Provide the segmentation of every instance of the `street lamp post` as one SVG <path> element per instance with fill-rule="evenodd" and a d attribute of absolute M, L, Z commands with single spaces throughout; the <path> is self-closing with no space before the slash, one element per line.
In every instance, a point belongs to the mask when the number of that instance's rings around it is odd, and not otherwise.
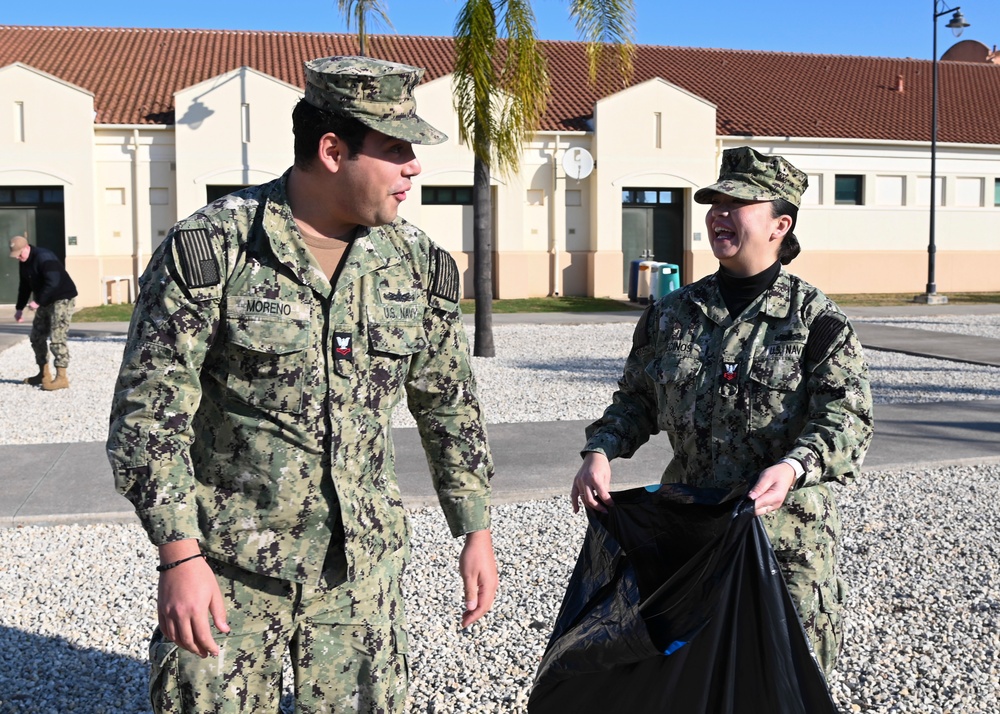
<path fill-rule="evenodd" d="M 949 300 L 944 296 L 936 293 L 935 271 L 936 245 L 935 236 L 937 191 L 936 178 L 936 151 L 938 127 L 938 81 L 939 73 L 937 43 L 937 18 L 950 13 L 954 13 L 947 26 L 959 38 L 965 27 L 969 26 L 961 12 L 960 7 L 950 8 L 941 0 L 933 0 L 932 110 L 930 196 L 928 262 L 928 276 L 925 294 L 916 296 L 916 301 L 928 304 L 946 304 Z"/>

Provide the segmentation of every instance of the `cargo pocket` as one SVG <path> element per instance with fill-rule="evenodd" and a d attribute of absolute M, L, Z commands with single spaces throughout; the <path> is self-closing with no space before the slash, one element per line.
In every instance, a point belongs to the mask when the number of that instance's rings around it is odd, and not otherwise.
<path fill-rule="evenodd" d="M 301 412 L 307 365 L 306 360 L 311 334 L 308 320 L 251 320 L 238 318 L 228 318 L 228 366 L 227 387 L 230 393 L 241 401 L 260 408 L 297 414 Z"/>
<path fill-rule="evenodd" d="M 409 681 L 410 677 L 409 653 L 407 632 L 404 626 L 397 624 L 393 624 L 392 628 L 393 646 L 393 654 L 397 659 L 399 676 L 403 678 L 404 688 L 404 692 Z"/>
<path fill-rule="evenodd" d="M 685 429 L 693 417 L 694 406 L 696 402 L 697 380 L 702 368 L 702 364 L 696 353 L 666 353 L 646 365 L 646 373 L 654 381 L 659 428 L 672 432 Z"/>
<path fill-rule="evenodd" d="M 789 421 L 803 414 L 808 407 L 808 399 L 800 398 L 797 392 L 804 388 L 802 363 L 800 359 L 786 358 L 756 359 L 752 365 L 749 376 L 751 389 L 751 416 L 750 421 L 752 429 L 764 429 L 770 425 L 777 424 L 777 428 L 785 431 L 788 427 Z"/>
<path fill-rule="evenodd" d="M 378 410 L 391 410 L 399 401 L 413 355 L 427 349 L 428 341 L 422 323 L 368 323 L 368 393 L 367 404 L 368 408 Z"/>
<path fill-rule="evenodd" d="M 827 675 L 834 670 L 842 647 L 843 640 L 842 611 L 846 596 L 846 586 L 843 580 L 838 577 L 832 582 L 823 584 L 819 589 L 819 602 L 815 620 L 814 631 L 810 635 L 816 656 Z"/>
<path fill-rule="evenodd" d="M 150 642 L 149 649 L 150 672 L 149 685 L 149 700 L 154 711 L 162 711 L 169 710 L 172 702 L 178 701 L 176 693 L 178 645 L 164 638 L 160 630 L 156 628 Z"/>

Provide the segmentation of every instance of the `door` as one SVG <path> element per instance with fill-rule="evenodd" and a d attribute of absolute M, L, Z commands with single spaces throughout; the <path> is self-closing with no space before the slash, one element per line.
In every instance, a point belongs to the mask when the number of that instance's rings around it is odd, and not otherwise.
<path fill-rule="evenodd" d="M 631 262 L 637 259 L 649 259 L 683 266 L 684 236 L 684 226 L 683 189 L 633 189 L 623 189 L 622 228 L 623 275 L 623 291 L 627 292 Z"/>
<path fill-rule="evenodd" d="M 5 251 L 3 260 L 0 264 L 0 303 L 15 303 L 17 294 L 18 282 L 18 262 L 10 259 L 8 248 L 10 237 L 23 234 L 31 245 L 41 246 L 53 251 L 60 261 L 65 261 L 66 249 L 64 206 L 64 194 L 62 186 L 0 186 L 0 243 Z"/>
<path fill-rule="evenodd" d="M 0 207 L 0 244 L 5 252 L 4 260 L 0 261 L 0 304 L 12 304 L 16 302 L 19 280 L 19 261 L 9 259 L 9 240 L 15 236 L 20 235 L 25 236 L 31 244 L 35 244 L 36 224 L 34 208 L 18 208 Z"/>

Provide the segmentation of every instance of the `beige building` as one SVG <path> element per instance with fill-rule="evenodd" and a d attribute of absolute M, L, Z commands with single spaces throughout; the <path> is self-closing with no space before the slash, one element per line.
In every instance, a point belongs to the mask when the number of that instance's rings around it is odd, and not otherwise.
<path fill-rule="evenodd" d="M 804 249 L 792 269 L 827 292 L 922 292 L 926 284 L 930 181 L 930 61 L 639 46 L 634 81 L 628 86 L 589 86 L 582 43 L 542 43 L 549 60 L 554 92 L 540 129 L 526 143 L 519 175 L 494 178 L 495 298 L 558 295 L 623 296 L 630 262 L 647 252 L 660 261 L 677 263 L 685 284 L 717 269 L 704 232 L 704 208 L 691 199 L 696 188 L 714 181 L 722 150 L 743 144 L 785 156 L 810 176 L 797 231 Z M 80 290 L 79 306 L 128 299 L 137 275 L 174 222 L 233 189 L 278 178 L 292 161 L 291 109 L 303 93 L 302 62 L 307 58 L 355 52 L 354 37 L 334 34 L 20 27 L 0 27 L 0 239 L 20 233 L 62 255 Z M 1000 65 L 989 62 L 942 62 L 938 153 L 937 284 L 939 292 L 1000 290 Z M 456 256 L 471 297 L 473 155 L 460 142 L 452 103 L 451 38 L 373 37 L 374 55 L 429 68 L 417 93 L 421 115 L 453 137 L 442 145 L 417 148 L 423 170 L 401 212 Z M 17 263 L 3 261 L 0 271 L 0 305 L 14 302 Z"/>

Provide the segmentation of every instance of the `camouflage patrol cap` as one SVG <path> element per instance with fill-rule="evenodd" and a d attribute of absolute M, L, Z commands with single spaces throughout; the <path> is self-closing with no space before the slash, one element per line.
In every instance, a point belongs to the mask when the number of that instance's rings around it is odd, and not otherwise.
<path fill-rule="evenodd" d="M 807 175 L 779 155 L 767 156 L 747 146 L 724 150 L 718 182 L 700 189 L 693 195 L 696 202 L 705 204 L 711 203 L 713 194 L 719 193 L 736 198 L 751 201 L 769 201 L 782 198 L 796 206 L 800 206 L 801 196 L 808 186 Z"/>
<path fill-rule="evenodd" d="M 365 57 L 344 57 L 336 56 L 310 60 L 305 63 L 306 88 L 304 100 L 316 108 L 356 118 L 365 125 L 389 136 L 417 144 L 437 144 L 445 141 L 447 136 L 416 115 L 416 103 L 413 93 L 423 74 L 424 69 Z"/>

